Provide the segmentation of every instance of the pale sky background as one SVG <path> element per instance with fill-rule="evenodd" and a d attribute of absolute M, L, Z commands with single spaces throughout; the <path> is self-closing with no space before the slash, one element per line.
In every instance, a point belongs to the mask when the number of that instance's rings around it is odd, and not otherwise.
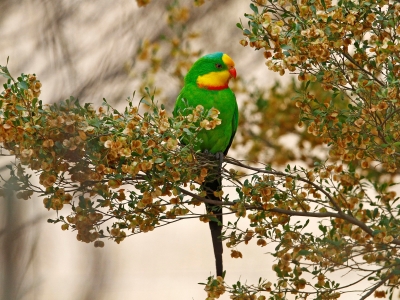
<path fill-rule="evenodd" d="M 28 201 L 14 200 L 12 204 L 0 199 L 0 211 L 9 211 L 0 218 L 0 230 L 1 258 L 8 271 L 15 270 L 18 285 L 2 284 L 0 288 L 10 289 L 8 294 L 0 291 L 0 300 L 20 300 L 122 299 L 172 299 L 205 299 L 204 286 L 196 284 L 205 281 L 215 270 L 212 246 L 208 225 L 196 219 L 183 221 L 157 229 L 152 232 L 128 238 L 119 245 L 110 241 L 101 249 L 76 241 L 76 232 L 62 232 L 59 225 L 47 224 L 46 219 L 57 217 L 55 212 L 44 209 L 41 199 L 32 199 Z M 168 1 L 153 0 L 152 4 L 145 8 L 138 8 L 134 0 L 65 1 L 27 0 L 23 1 L 1 0 L 0 6 L 0 62 L 4 66 L 8 55 L 10 59 L 9 67 L 13 75 L 17 76 L 21 73 L 36 73 L 43 85 L 41 99 L 48 103 L 74 96 L 79 97 L 82 102 L 89 102 L 100 105 L 103 97 L 115 103 L 130 95 L 138 87 L 123 70 L 124 63 L 132 59 L 140 40 L 145 37 L 153 38 L 162 32 L 166 15 L 162 8 Z M 240 0 L 220 1 L 227 4 L 215 6 L 216 0 L 190 12 L 195 20 L 191 25 L 204 35 L 194 45 L 209 52 L 222 51 L 228 53 L 236 61 L 238 75 L 249 79 L 255 76 L 260 84 L 271 85 L 278 77 L 265 67 L 261 54 L 238 44 L 242 33 L 235 26 L 240 17 L 244 22 L 243 12 L 249 12 L 249 1 Z M 260 248 L 254 244 L 239 247 L 244 259 L 230 259 L 230 249 L 224 248 L 224 267 L 228 272 L 226 278 L 227 282 L 233 283 L 239 280 L 257 283 L 260 275 L 274 281 L 271 257 L 263 254 L 274 249 L 270 247 Z M 161 85 L 169 85 L 172 103 L 180 89 L 175 80 L 164 76 Z M 1 272 L 0 281 L 6 283 L 11 274 Z M 192 0 L 180 1 L 191 7 Z M 10 160 L 2 158 L 0 166 Z M 19 230 L 27 222 L 32 224 Z M 229 299 L 227 294 L 219 299 Z M 117 106 L 122 107 L 122 100 Z"/>

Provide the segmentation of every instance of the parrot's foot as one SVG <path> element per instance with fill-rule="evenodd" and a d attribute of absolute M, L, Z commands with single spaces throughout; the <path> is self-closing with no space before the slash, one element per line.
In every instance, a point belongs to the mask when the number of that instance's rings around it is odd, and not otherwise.
<path fill-rule="evenodd" d="M 219 167 L 222 168 L 223 161 L 225 156 L 223 152 L 217 152 L 215 155 L 216 158 L 219 162 Z"/>
<path fill-rule="evenodd" d="M 223 163 L 224 158 L 225 156 L 223 152 L 218 152 L 214 154 L 209 152 L 208 150 L 204 150 L 204 152 L 203 152 L 205 155 L 214 156 L 215 158 L 219 163 L 219 168 L 221 168 Z"/>

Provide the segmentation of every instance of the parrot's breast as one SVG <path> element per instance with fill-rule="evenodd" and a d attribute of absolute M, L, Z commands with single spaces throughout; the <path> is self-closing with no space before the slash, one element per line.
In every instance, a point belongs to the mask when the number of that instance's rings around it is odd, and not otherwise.
<path fill-rule="evenodd" d="M 184 113 L 186 104 L 194 108 L 198 105 L 202 105 L 206 111 L 215 108 L 220 112 L 218 118 L 221 119 L 221 124 L 210 130 L 202 129 L 198 132 L 199 143 L 195 146 L 195 150 L 205 151 L 206 150 L 211 153 L 225 152 L 229 146 L 232 138 L 236 130 L 233 120 L 235 113 L 237 113 L 237 105 L 234 93 L 228 88 L 221 90 L 212 90 L 202 89 L 194 85 L 190 85 L 184 87 L 177 99 L 176 109 L 183 108 L 179 110 L 184 114 L 188 114 L 190 112 Z M 175 110 L 173 114 L 177 114 Z"/>

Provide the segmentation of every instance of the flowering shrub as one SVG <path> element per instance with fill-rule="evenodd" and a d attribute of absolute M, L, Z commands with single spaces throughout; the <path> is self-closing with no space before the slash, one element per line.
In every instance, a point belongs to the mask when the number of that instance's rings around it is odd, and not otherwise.
<path fill-rule="evenodd" d="M 3 179 L 2 192 L 13 189 L 19 198 L 28 199 L 35 194 L 42 197 L 46 209 L 56 211 L 58 217 L 48 222 L 60 223 L 63 230 L 76 230 L 78 240 L 103 247 L 105 237 L 119 243 L 132 234 L 151 231 L 159 226 L 197 216 L 204 223 L 216 217 L 209 214 L 197 215 L 191 208 L 204 203 L 224 206 L 225 212 L 250 222 L 250 226 L 243 229 L 238 221 L 224 224 L 223 239 L 233 258 L 246 258 L 239 249 L 253 242 L 263 250 L 272 246 L 274 250 L 268 254 L 274 258 L 273 275 L 269 272 L 256 283 L 226 283 L 222 277 L 210 277 L 204 284 L 208 299 L 215 299 L 228 292 L 233 299 L 286 299 L 290 293 L 296 298 L 336 299 L 345 293 L 357 292 L 362 300 L 372 295 L 381 298 L 391 296 L 400 284 L 400 264 L 399 199 L 394 188 L 399 164 L 399 74 L 400 6 L 396 1 L 260 0 L 250 4 L 252 14 L 246 14 L 248 25 L 238 24 L 245 37 L 239 43 L 263 51 L 267 68 L 282 75 L 288 72 L 295 74 L 302 85 L 294 83 L 281 90 L 275 87 L 268 93 L 240 83 L 234 86 L 235 90 L 248 96 L 242 108 L 236 147 L 248 147 L 247 159 L 261 161 L 256 163 L 225 157 L 221 172 L 225 183 L 237 192 L 218 191 L 221 202 L 207 199 L 201 185 L 210 173 L 215 172 L 218 162 L 193 148 L 200 130 L 211 130 L 221 123 L 216 110 L 205 111 L 202 106 L 186 108 L 191 111 L 185 116 L 169 117 L 163 105 L 157 105 L 149 92 L 140 102 L 144 112 L 129 98 L 124 112 L 114 109 L 105 101 L 98 110 L 89 104 L 82 105 L 73 97 L 60 104 L 45 105 L 39 99 L 41 84 L 35 75 L 22 75 L 15 80 L 6 67 L 1 67 L 1 74 L 8 79 L 1 94 L 0 139 L 4 154 L 14 155 L 18 159 L 9 167 L 11 177 Z M 149 82 L 158 69 L 160 61 L 156 57 L 159 44 L 145 44 L 138 54 L 140 59 L 150 62 Z M 189 17 L 188 10 L 171 5 L 169 21 L 171 27 L 184 24 Z M 195 52 L 179 53 L 186 59 L 176 66 L 175 73 L 179 79 Z M 278 140 L 286 134 L 294 134 L 298 140 L 298 152 Z M 178 53 L 179 40 L 169 38 L 172 53 Z M 355 271 L 359 277 L 351 281 L 341 275 Z M 273 164 L 286 167 L 282 170 L 274 170 Z M 151 1 L 137 1 L 139 5 L 145 5 Z M 361 281 L 370 285 L 360 288 Z M 312 153 L 316 146 L 320 153 Z M 205 1 L 195 1 L 199 6 Z"/>
<path fill-rule="evenodd" d="M 364 169 L 369 168 L 372 162 L 378 160 L 386 171 L 394 173 L 397 169 L 398 163 L 396 151 L 400 144 L 398 111 L 400 103 L 398 88 L 400 33 L 400 4 L 389 1 L 340 1 L 336 2 L 320 0 L 316 1 L 304 0 L 299 1 L 281 0 L 277 1 L 255 1 L 251 6 L 254 14 L 247 14 L 249 29 L 245 29 L 242 24 L 238 24 L 246 37 L 241 43 L 263 51 L 268 68 L 283 75 L 287 71 L 297 74 L 300 81 L 307 82 L 306 88 L 295 104 L 300 110 L 300 121 L 306 125 L 309 133 L 324 139 L 325 143 L 331 145 L 330 157 L 348 162 L 356 162 Z M 319 82 L 325 90 L 332 92 L 332 97 L 318 99 L 315 94 L 306 90 L 311 82 Z M 344 107 L 334 100 L 339 94 L 348 105 Z"/>
<path fill-rule="evenodd" d="M 20 162 L 10 166 L 11 178 L 6 181 L 3 188 L 17 190 L 17 198 L 29 199 L 34 192 L 42 195 L 45 209 L 63 212 L 66 205 L 72 209 L 66 217 L 62 216 L 49 222 L 61 222 L 63 231 L 69 228 L 77 229 L 77 240 L 85 242 L 95 242 L 95 246 L 105 245 L 99 239 L 107 236 L 119 243 L 127 236 L 135 233 L 151 231 L 165 219 L 173 219 L 187 214 L 189 210 L 181 205 L 183 198 L 179 191 L 179 186 L 192 182 L 202 183 L 207 173 L 207 168 L 196 159 L 191 145 L 196 138 L 196 130 L 209 130 L 219 124 L 218 111 L 214 109 L 207 112 L 200 106 L 191 109 L 193 113 L 175 120 L 168 117 L 165 110 L 149 102 L 149 111 L 141 115 L 138 107 L 133 106 L 132 99 L 127 99 L 128 107 L 121 113 L 109 106 L 105 100 L 102 106 L 96 111 L 91 104 L 81 106 L 76 99 L 71 98 L 60 104 L 44 105 L 39 99 L 41 84 L 35 75 L 23 75 L 16 80 L 12 78 L 6 67 L 1 67 L 2 75 L 9 78 L 1 97 L 0 140 L 4 149 L 17 158 Z M 183 134 L 189 145 L 178 148 L 178 140 Z M 109 219 L 116 220 L 105 230 L 102 225 Z M 39 184 L 35 183 L 29 170 L 33 171 L 39 179 Z M 171 196 L 168 201 L 160 198 L 162 196 Z"/>

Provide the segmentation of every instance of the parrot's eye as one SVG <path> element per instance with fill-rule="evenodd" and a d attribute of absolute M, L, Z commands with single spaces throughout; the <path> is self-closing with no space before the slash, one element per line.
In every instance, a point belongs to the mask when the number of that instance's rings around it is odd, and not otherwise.
<path fill-rule="evenodd" d="M 221 69 L 222 67 L 222 65 L 220 64 L 215 64 L 216 68 Z"/>

